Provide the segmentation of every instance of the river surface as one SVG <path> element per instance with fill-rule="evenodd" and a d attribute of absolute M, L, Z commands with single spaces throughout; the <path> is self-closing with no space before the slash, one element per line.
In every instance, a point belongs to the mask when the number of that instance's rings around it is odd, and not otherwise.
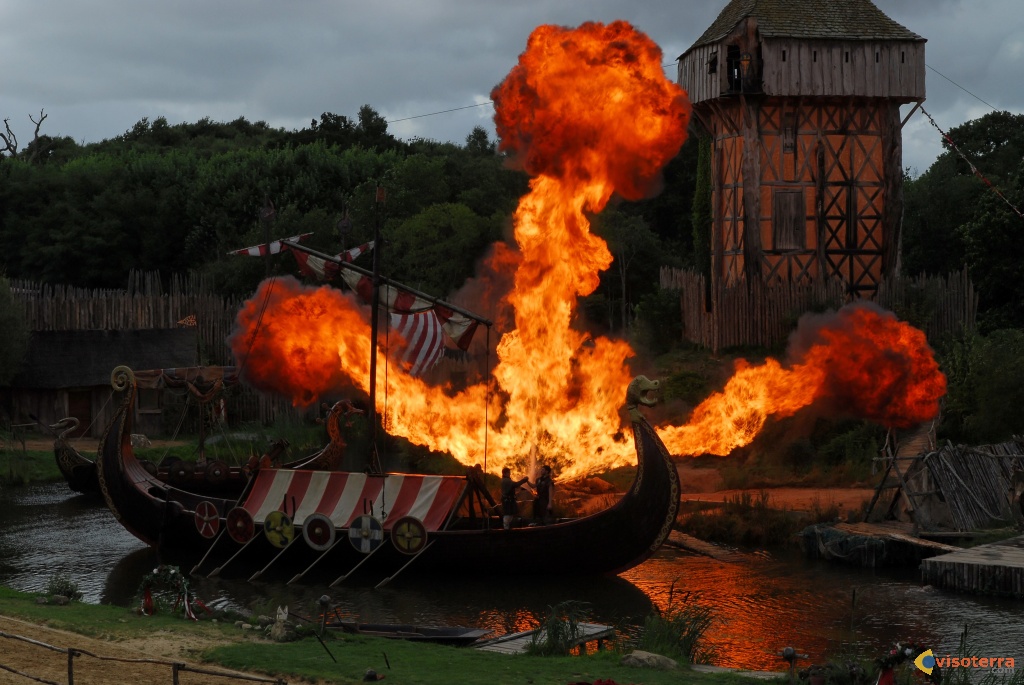
<path fill-rule="evenodd" d="M 305 616 L 315 613 L 317 598 L 326 593 L 343 614 L 362 621 L 474 626 L 503 633 L 533 628 L 551 606 L 570 599 L 590 604 L 590 621 L 618 626 L 621 635 L 635 635 L 647 614 L 683 597 L 711 608 L 716 619 L 706 638 L 718 665 L 780 671 L 784 666 L 776 653 L 789 644 L 818 662 L 852 653 L 879 655 L 897 640 L 929 645 L 938 656 L 956 652 L 963 627 L 969 624 L 971 651 L 974 655 L 1012 657 L 1024 664 L 1024 601 L 958 595 L 920 586 L 917 570 L 897 572 L 852 568 L 804 559 L 797 551 L 746 552 L 740 562 L 724 562 L 664 547 L 655 557 L 616 578 L 551 579 L 546 578 L 458 580 L 399 578 L 383 588 L 272 584 L 196 578 L 192 587 L 209 606 L 271 614 L 280 603 Z M 0 583 L 24 591 L 43 590 L 54 573 L 68 574 L 84 594 L 84 602 L 134 606 L 140 581 L 159 561 L 156 554 L 121 527 L 99 500 L 71 493 L 63 483 L 0 489 Z"/>

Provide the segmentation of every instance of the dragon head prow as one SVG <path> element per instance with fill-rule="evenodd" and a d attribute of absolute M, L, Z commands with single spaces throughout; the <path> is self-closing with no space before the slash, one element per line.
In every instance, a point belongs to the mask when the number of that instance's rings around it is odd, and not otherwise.
<path fill-rule="evenodd" d="M 638 405 L 652 406 L 657 403 L 657 398 L 653 396 L 660 388 L 660 380 L 653 380 L 642 375 L 636 377 L 630 383 L 627 389 L 626 400 L 626 408 L 630 415 L 631 420 L 635 421 L 639 421 L 642 417 L 638 409 Z"/>

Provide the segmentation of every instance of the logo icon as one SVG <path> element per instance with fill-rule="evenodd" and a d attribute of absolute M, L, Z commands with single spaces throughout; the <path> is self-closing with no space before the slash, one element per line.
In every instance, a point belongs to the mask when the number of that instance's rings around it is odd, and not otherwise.
<path fill-rule="evenodd" d="M 931 649 L 928 649 L 917 656 L 914 663 L 917 668 L 930 676 L 936 664 L 935 658 Z"/>

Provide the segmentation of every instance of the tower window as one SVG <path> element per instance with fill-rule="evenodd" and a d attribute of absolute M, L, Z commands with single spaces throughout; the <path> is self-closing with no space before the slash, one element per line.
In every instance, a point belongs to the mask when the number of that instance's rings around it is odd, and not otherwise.
<path fill-rule="evenodd" d="M 773 226 L 773 249 L 779 251 L 801 250 L 805 249 L 805 232 L 806 214 L 803 188 L 794 190 L 779 190 L 774 193 L 772 222 Z"/>
<path fill-rule="evenodd" d="M 791 153 L 795 151 L 796 147 L 796 117 L 794 112 L 788 112 L 783 115 L 783 129 L 782 133 L 783 147 L 783 151 L 787 153 Z"/>
<path fill-rule="evenodd" d="M 901 51 L 901 63 L 905 63 L 905 52 Z"/>
<path fill-rule="evenodd" d="M 713 74 L 717 73 L 718 58 L 717 53 L 711 55 L 708 61 L 708 73 Z"/>
<path fill-rule="evenodd" d="M 785 62 L 786 60 L 786 51 L 784 48 L 781 53 L 781 58 L 782 62 Z"/>
<path fill-rule="evenodd" d="M 845 54 L 845 62 L 848 63 L 849 63 L 850 59 L 850 55 L 849 51 L 846 51 Z"/>
<path fill-rule="evenodd" d="M 880 53 L 876 51 L 875 57 L 876 59 L 876 63 L 879 63 L 880 59 Z"/>
<path fill-rule="evenodd" d="M 817 60 L 817 50 L 813 51 L 813 55 L 812 56 L 813 62 L 816 62 Z"/>

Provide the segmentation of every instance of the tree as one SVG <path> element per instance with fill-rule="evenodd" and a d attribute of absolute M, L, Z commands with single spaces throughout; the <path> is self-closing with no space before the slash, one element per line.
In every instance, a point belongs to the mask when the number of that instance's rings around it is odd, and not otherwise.
<path fill-rule="evenodd" d="M 384 255 L 388 274 L 399 281 L 433 294 L 447 294 L 460 287 L 473 272 L 475 264 L 487 247 L 500 237 L 499 226 L 494 220 L 477 216 L 468 207 L 455 203 L 443 203 L 430 206 L 414 216 L 389 226 Z"/>
<path fill-rule="evenodd" d="M 993 192 L 976 174 L 946 138 L 942 140 L 945 150 L 925 173 L 905 185 L 905 203 L 902 259 L 904 272 L 910 275 L 925 273 L 940 275 L 961 269 L 964 265 L 964 234 L 959 228 L 972 219 L 979 201 Z M 1001 112 L 993 112 L 954 128 L 948 132 L 949 137 L 986 179 L 997 187 L 1003 188 L 1016 173 L 1018 165 L 1024 154 L 1024 116 Z"/>
<path fill-rule="evenodd" d="M 617 276 L 619 293 L 620 326 L 621 330 L 629 330 L 631 323 L 631 304 L 633 300 L 639 300 L 639 293 L 633 299 L 631 283 L 642 272 L 646 274 L 647 270 L 637 268 L 642 264 L 660 264 L 656 256 L 661 242 L 658 237 L 641 217 L 628 215 L 615 209 L 604 210 L 595 220 L 595 233 L 605 239 L 614 258 L 612 269 Z M 609 303 L 615 298 L 609 297 Z"/>
<path fill-rule="evenodd" d="M 497 144 L 489 139 L 489 133 L 481 126 L 475 126 L 471 132 L 466 138 L 466 143 L 465 148 L 468 153 L 475 156 L 496 156 Z"/>
<path fill-rule="evenodd" d="M 4 331 L 0 339 L 0 386 L 8 386 L 23 364 L 29 341 L 29 332 L 22 305 L 14 296 L 9 282 L 6 276 L 0 275 L 0 330 Z"/>
<path fill-rule="evenodd" d="M 0 148 L 0 154 L 7 153 L 7 155 L 13 158 L 17 158 L 24 153 L 28 153 L 27 161 L 34 162 L 38 151 L 38 146 L 29 145 L 25 151 L 19 151 L 19 146 L 17 138 L 11 127 L 9 118 L 4 119 L 5 132 L 0 132 L 0 140 L 3 144 L 3 148 Z M 38 120 L 29 115 L 29 119 L 35 126 L 33 140 L 33 144 L 39 139 L 41 126 L 47 117 L 43 109 L 41 110 Z"/>
<path fill-rule="evenodd" d="M 1004 186 L 1003 194 L 1006 200 L 989 191 L 979 198 L 972 218 L 958 228 L 958 236 L 961 240 L 972 280 L 979 294 L 980 325 L 981 331 L 991 331 L 1003 328 L 1024 328 L 1024 219 L 1008 205 L 1007 201 L 1019 208 L 1024 200 L 1024 162 L 1022 162 L 1015 178 Z"/>

